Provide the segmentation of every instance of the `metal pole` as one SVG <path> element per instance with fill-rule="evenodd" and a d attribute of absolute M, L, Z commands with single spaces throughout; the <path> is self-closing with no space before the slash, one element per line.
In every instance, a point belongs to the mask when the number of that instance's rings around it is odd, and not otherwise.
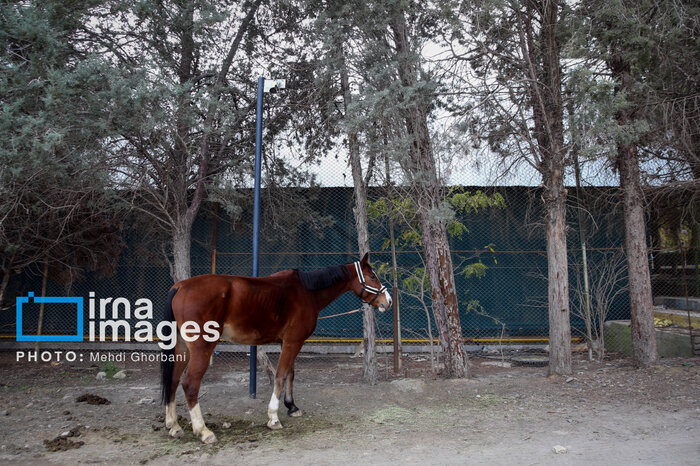
<path fill-rule="evenodd" d="M 259 77 L 258 81 L 257 96 L 256 123 L 255 175 L 254 184 L 254 204 L 253 227 L 252 266 L 252 277 L 258 277 L 259 228 L 260 206 L 260 189 L 261 167 L 262 145 L 262 129 L 264 85 L 265 78 Z M 257 350 L 257 346 L 250 346 L 250 357 L 249 394 L 250 398 L 256 398 Z"/>

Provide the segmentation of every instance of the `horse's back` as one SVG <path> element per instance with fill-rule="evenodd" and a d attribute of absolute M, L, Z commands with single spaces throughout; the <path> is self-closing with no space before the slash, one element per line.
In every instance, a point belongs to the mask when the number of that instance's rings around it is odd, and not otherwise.
<path fill-rule="evenodd" d="M 194 276 L 190 278 L 176 282 L 172 288 L 177 289 L 180 295 L 191 293 L 204 300 L 215 298 L 221 295 L 228 294 L 233 291 L 243 295 L 245 291 L 257 288 L 277 288 L 284 287 L 298 275 L 298 271 L 289 269 L 280 271 L 265 277 L 251 277 L 231 275 L 215 274 L 206 274 Z"/>
<path fill-rule="evenodd" d="M 186 321 L 194 321 L 198 322 L 215 321 L 220 325 L 224 339 L 243 344 L 260 344 L 279 341 L 284 330 L 287 326 L 292 308 L 289 303 L 295 301 L 298 276 L 295 270 L 285 270 L 269 276 L 260 278 L 210 274 L 196 276 L 176 283 L 173 287 L 177 289 L 173 302 L 173 309 L 179 325 Z"/>
<path fill-rule="evenodd" d="M 294 269 L 287 269 L 279 271 L 267 276 L 261 277 L 254 277 L 220 274 L 206 274 L 198 275 L 176 282 L 173 286 L 173 288 L 179 289 L 183 287 L 202 286 L 224 282 L 231 283 L 236 281 L 241 282 L 251 282 L 259 281 L 266 282 L 272 280 L 288 280 L 298 275 L 298 271 Z"/>

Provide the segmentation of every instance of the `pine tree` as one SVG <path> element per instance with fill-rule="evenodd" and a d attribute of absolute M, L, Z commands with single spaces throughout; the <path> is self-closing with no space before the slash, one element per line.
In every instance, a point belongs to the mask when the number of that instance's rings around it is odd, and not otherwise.
<path fill-rule="evenodd" d="M 558 25 L 563 12 L 560 2 L 553 0 L 524 0 L 515 2 L 493 1 L 473 2 L 463 12 L 464 22 L 454 25 L 455 61 L 469 67 L 474 74 L 461 68 L 462 85 L 470 96 L 467 108 L 480 101 L 482 107 L 468 115 L 465 127 L 468 133 L 484 134 L 491 150 L 503 158 L 504 166 L 517 166 L 519 162 L 528 164 L 540 173 L 544 192 L 547 256 L 548 260 L 548 302 L 550 353 L 549 371 L 553 374 L 571 374 L 571 342 L 566 225 L 566 190 L 564 183 L 568 149 L 564 142 L 564 106 L 562 94 L 563 82 L 561 62 L 561 31 Z"/>
<path fill-rule="evenodd" d="M 0 252 L 3 276 L 0 288 L 0 303 L 13 270 L 47 271 L 52 279 L 67 286 L 80 278 L 85 271 L 111 272 L 114 268 L 121 249 L 120 226 L 123 213 L 109 192 L 108 161 L 102 143 L 112 135 L 102 111 L 109 106 L 110 94 L 106 83 L 111 77 L 110 65 L 102 59 L 86 53 L 75 46 L 89 15 L 89 4 L 68 5 L 59 1 L 0 3 L 0 99 L 3 116 L 0 120 L 0 203 Z"/>

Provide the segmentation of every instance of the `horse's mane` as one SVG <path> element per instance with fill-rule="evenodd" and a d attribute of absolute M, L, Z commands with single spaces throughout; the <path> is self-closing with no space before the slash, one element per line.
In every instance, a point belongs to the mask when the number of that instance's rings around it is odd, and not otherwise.
<path fill-rule="evenodd" d="M 312 291 L 324 289 L 332 285 L 349 277 L 350 274 L 345 265 L 337 265 L 310 271 L 298 271 L 301 280 L 305 288 Z"/>

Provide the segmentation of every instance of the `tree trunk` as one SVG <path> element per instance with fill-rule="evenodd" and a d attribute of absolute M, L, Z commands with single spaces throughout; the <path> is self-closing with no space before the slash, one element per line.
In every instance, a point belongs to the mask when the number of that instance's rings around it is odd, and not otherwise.
<path fill-rule="evenodd" d="M 444 356 L 446 376 L 458 378 L 468 377 L 468 357 L 463 344 L 463 338 L 454 278 L 451 256 L 445 225 L 441 222 L 437 225 L 432 225 L 429 218 L 430 214 L 424 211 L 421 215 L 421 220 L 426 261 L 432 291 L 431 295 L 433 313 L 436 323 Z"/>
<path fill-rule="evenodd" d="M 625 230 L 625 243 L 628 268 L 631 322 L 631 339 L 634 364 L 639 367 L 647 367 L 659 363 L 655 336 L 653 306 L 644 214 L 643 195 L 641 187 L 637 148 L 635 144 L 618 142 L 617 153 L 617 165 L 620 177 L 620 186 L 622 193 Z M 615 93 L 628 92 L 631 87 L 630 65 L 621 55 L 615 53 L 608 64 L 615 82 Z M 615 117 L 618 124 L 622 129 L 629 128 L 634 122 L 634 109 L 629 105 L 617 112 Z"/>
<path fill-rule="evenodd" d="M 348 131 L 348 149 L 353 179 L 355 204 L 353 210 L 358 238 L 358 245 L 360 258 L 370 251 L 369 242 L 367 206 L 367 189 L 363 176 L 359 149 L 356 132 Z M 378 373 L 376 349 L 376 334 L 374 308 L 364 302 L 362 306 L 363 316 L 363 346 L 364 350 L 363 369 L 363 380 L 370 384 L 376 384 L 378 380 Z M 352 101 L 352 97 L 342 44 L 338 46 L 341 60 L 341 84 L 343 95 L 346 121 L 349 117 L 348 110 Z"/>
<path fill-rule="evenodd" d="M 571 374 L 571 342 L 569 300 L 569 289 L 565 215 L 566 215 L 566 208 L 563 195 L 557 195 L 547 203 L 547 227 L 548 289 L 549 341 L 550 348 L 549 363 L 549 374 Z M 563 190 L 563 181 L 558 188 Z"/>
<path fill-rule="evenodd" d="M 534 133 L 540 158 L 538 165 L 543 180 L 546 215 L 546 236 L 548 263 L 548 304 L 550 357 L 549 374 L 571 374 L 571 347 L 568 268 L 566 236 L 566 190 L 564 186 L 565 154 L 563 136 L 563 108 L 561 90 L 560 54 L 557 31 L 559 8 L 558 2 L 527 3 L 527 13 L 520 15 L 521 32 L 521 46 L 525 60 L 525 72 L 529 79 L 531 105 L 534 123 Z M 536 46 L 533 18 L 541 16 L 541 25 Z"/>
<path fill-rule="evenodd" d="M 414 96 L 411 101 L 405 123 L 408 135 L 413 139 L 413 148 L 408 158 L 402 161 L 402 166 L 417 193 L 418 211 L 421 223 L 422 236 L 428 272 L 432 290 L 432 307 L 445 357 L 445 376 L 459 378 L 468 376 L 468 359 L 463 343 L 463 338 L 451 256 L 441 198 L 441 187 L 432 150 L 427 119 L 427 102 L 421 102 L 421 96 Z M 402 85 L 408 91 L 413 91 L 418 81 L 418 63 L 419 55 L 413 54 L 410 48 L 405 15 L 400 8 L 391 12 L 390 24 L 396 45 L 398 72 Z"/>
<path fill-rule="evenodd" d="M 191 277 L 191 260 L 190 256 L 191 244 L 191 224 L 187 219 L 181 218 L 173 231 L 173 252 L 172 275 L 174 283 Z"/>
<path fill-rule="evenodd" d="M 653 304 L 646 238 L 643 201 L 636 147 L 632 145 L 621 145 L 618 149 L 618 166 L 623 199 L 626 253 L 627 257 L 631 319 L 631 340 L 634 364 L 640 367 L 648 367 L 658 363 L 658 356 L 656 344 L 654 324 Z"/>
<path fill-rule="evenodd" d="M 367 193 L 362 174 L 359 151 L 356 134 L 352 133 L 349 136 L 349 150 L 354 186 L 355 205 L 353 209 L 358 237 L 359 257 L 369 252 L 368 220 L 367 213 Z M 363 316 L 363 343 L 364 349 L 363 372 L 363 381 L 372 384 L 376 384 L 378 380 L 378 373 L 376 349 L 376 334 L 374 308 L 364 302 L 362 306 Z"/>

